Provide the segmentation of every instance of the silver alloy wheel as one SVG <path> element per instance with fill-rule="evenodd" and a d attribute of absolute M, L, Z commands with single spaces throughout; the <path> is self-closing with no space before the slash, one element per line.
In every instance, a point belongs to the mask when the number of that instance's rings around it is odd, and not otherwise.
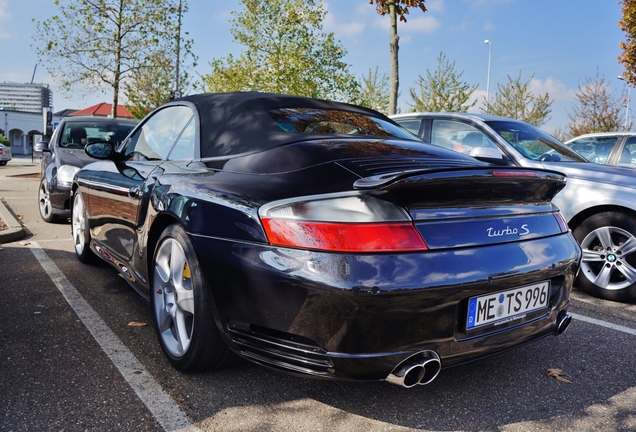
<path fill-rule="evenodd" d="M 50 194 L 47 183 L 46 179 L 41 179 L 38 195 L 38 201 L 40 213 L 43 219 L 47 221 L 51 220 L 52 216 L 53 216 L 50 198 Z"/>
<path fill-rule="evenodd" d="M 154 311 L 159 334 L 164 346 L 172 356 L 179 358 L 185 355 L 191 343 L 194 329 L 194 294 L 190 269 L 183 249 L 179 242 L 171 237 L 167 237 L 159 246 L 156 253 L 154 263 L 154 276 L 152 282 L 152 290 Z"/>
<path fill-rule="evenodd" d="M 74 197 L 73 201 L 72 218 L 71 222 L 72 228 L 72 234 L 75 250 L 78 256 L 82 256 L 88 246 L 86 243 L 87 233 L 87 229 L 86 214 L 82 196 L 78 191 Z"/>
<path fill-rule="evenodd" d="M 620 290 L 630 286 L 636 282 L 636 267 L 627 261 L 629 257 L 632 262 L 630 255 L 636 251 L 636 238 L 629 232 L 621 228 L 609 226 L 603 226 L 592 231 L 580 242 L 583 254 L 581 263 L 580 274 L 582 274 L 593 283 L 599 287 L 608 290 Z"/>

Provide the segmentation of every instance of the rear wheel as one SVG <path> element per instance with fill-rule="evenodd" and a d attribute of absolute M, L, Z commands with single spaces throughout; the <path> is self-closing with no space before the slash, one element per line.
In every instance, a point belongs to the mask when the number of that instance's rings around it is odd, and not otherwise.
<path fill-rule="evenodd" d="M 95 256 L 90 248 L 90 233 L 88 225 L 85 206 L 81 192 L 78 189 L 73 196 L 73 203 L 71 219 L 71 227 L 74 246 L 77 258 L 82 262 L 87 263 L 93 260 Z"/>
<path fill-rule="evenodd" d="M 38 195 L 38 205 L 41 217 L 44 221 L 49 223 L 56 222 L 61 219 L 53 213 L 50 197 L 49 187 L 46 178 L 42 178 L 39 186 Z"/>
<path fill-rule="evenodd" d="M 7 163 L 7 161 L 0 161 L 0 166 L 5 166 Z"/>
<path fill-rule="evenodd" d="M 589 217 L 585 220 L 574 230 L 573 234 L 581 246 L 583 254 L 581 265 L 576 284 L 587 293 L 600 298 L 618 301 L 630 301 L 636 299 L 636 218 L 620 212 L 603 212 Z"/>
<path fill-rule="evenodd" d="M 184 371 L 199 371 L 222 367 L 229 363 L 235 356 L 223 341 L 216 325 L 211 307 L 210 291 L 205 282 L 195 251 L 184 230 L 176 224 L 167 228 L 162 234 L 158 242 L 152 262 L 151 299 L 152 314 L 161 347 L 166 356 L 175 368 Z"/>

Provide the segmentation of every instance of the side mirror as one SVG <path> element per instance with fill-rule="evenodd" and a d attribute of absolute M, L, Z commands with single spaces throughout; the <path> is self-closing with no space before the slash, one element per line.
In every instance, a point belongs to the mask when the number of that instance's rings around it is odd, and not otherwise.
<path fill-rule="evenodd" d="M 33 151 L 36 152 L 50 152 L 49 142 L 45 141 L 40 141 L 34 145 Z"/>
<path fill-rule="evenodd" d="M 91 157 L 97 159 L 103 160 L 110 159 L 114 155 L 115 151 L 115 146 L 113 142 L 107 141 L 98 141 L 91 143 L 87 144 L 84 148 L 86 154 Z"/>
<path fill-rule="evenodd" d="M 492 147 L 488 147 L 480 146 L 478 147 L 474 147 L 470 152 L 470 156 L 477 158 L 498 159 L 504 159 L 499 149 Z"/>

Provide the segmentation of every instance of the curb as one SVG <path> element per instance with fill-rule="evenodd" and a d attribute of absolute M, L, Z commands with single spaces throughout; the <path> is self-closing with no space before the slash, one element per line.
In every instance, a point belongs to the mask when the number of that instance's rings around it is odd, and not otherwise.
<path fill-rule="evenodd" d="M 23 239 L 26 235 L 26 234 L 21 224 L 5 206 L 3 202 L 0 199 L 0 217 L 8 227 L 8 229 L 0 231 L 0 244 L 14 242 Z"/>

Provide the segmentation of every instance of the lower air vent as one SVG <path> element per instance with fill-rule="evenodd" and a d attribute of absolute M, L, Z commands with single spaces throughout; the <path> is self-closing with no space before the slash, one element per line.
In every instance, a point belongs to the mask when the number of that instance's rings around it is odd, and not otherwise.
<path fill-rule="evenodd" d="M 273 367 L 299 373 L 317 376 L 333 376 L 333 364 L 327 355 L 326 351 L 321 348 L 313 341 L 303 337 L 258 326 L 230 320 L 227 327 L 232 337 L 232 341 L 238 345 L 242 355 L 256 362 Z"/>

